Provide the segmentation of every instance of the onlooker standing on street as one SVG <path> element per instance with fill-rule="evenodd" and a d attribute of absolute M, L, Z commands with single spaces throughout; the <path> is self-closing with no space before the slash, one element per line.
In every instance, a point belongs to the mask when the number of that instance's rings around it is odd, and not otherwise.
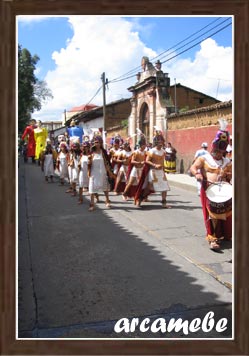
<path fill-rule="evenodd" d="M 176 154 L 177 152 L 175 148 L 173 147 L 172 146 L 170 142 L 168 142 L 166 147 L 165 150 L 165 154 L 164 171 L 167 173 L 176 173 Z"/>
<path fill-rule="evenodd" d="M 206 154 L 207 152 L 208 154 L 208 146 L 207 142 L 203 142 L 201 145 L 201 149 L 198 149 L 195 154 L 194 159 L 192 163 L 193 164 L 196 160 L 197 158 Z M 201 182 L 198 180 L 196 180 L 198 196 L 200 196 Z"/>

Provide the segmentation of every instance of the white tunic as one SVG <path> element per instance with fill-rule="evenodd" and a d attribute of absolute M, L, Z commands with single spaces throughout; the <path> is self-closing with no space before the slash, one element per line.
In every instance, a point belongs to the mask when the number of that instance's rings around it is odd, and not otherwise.
<path fill-rule="evenodd" d="M 62 152 L 61 150 L 58 156 L 58 158 L 60 162 L 59 166 L 60 178 L 63 178 L 61 179 L 68 177 L 68 166 L 66 156 L 67 158 L 67 154 Z"/>
<path fill-rule="evenodd" d="M 143 168 L 144 167 L 136 167 L 135 164 L 132 168 L 130 175 L 130 177 L 132 177 L 136 178 L 135 183 L 134 181 L 133 185 L 137 185 L 140 179 Z M 138 149 L 133 153 L 138 153 L 143 156 L 144 156 L 144 162 L 146 158 L 146 151 L 141 151 Z"/>
<path fill-rule="evenodd" d="M 91 169 L 91 174 L 89 178 L 89 192 L 90 194 L 97 193 L 101 191 L 108 191 L 109 189 L 109 185 L 103 157 L 102 158 L 102 153 L 98 153 L 94 152 L 93 155 Z"/>
<path fill-rule="evenodd" d="M 80 156 L 76 156 L 78 157 L 73 157 L 73 161 L 74 163 L 72 168 L 71 166 L 71 182 L 73 183 L 77 183 L 79 178 L 79 172 L 78 165 L 80 160 Z"/>
<path fill-rule="evenodd" d="M 79 188 L 88 187 L 89 183 L 88 170 L 88 156 L 86 155 L 82 155 L 80 161 L 80 165 L 81 169 L 79 173 Z"/>
<path fill-rule="evenodd" d="M 51 176 L 55 175 L 54 174 L 53 156 L 53 154 L 52 153 L 48 153 L 50 154 L 45 154 L 44 157 L 44 173 L 46 177 Z"/>
<path fill-rule="evenodd" d="M 127 181 L 126 176 L 126 174 L 128 170 L 128 165 L 126 165 L 122 164 L 119 171 L 124 173 L 122 177 L 122 180 L 120 181 L 125 182 Z M 126 159 L 130 157 L 132 155 L 132 151 L 127 151 L 123 150 L 122 153 L 122 157 L 123 159 L 127 158 Z"/>
<path fill-rule="evenodd" d="M 153 184 L 153 187 L 156 192 L 169 191 L 170 189 L 166 176 L 166 174 L 164 171 L 163 166 L 162 169 L 153 169 L 153 168 L 149 170 L 148 179 L 149 182 Z M 164 150 L 163 149 L 159 150 L 155 147 L 150 150 L 150 155 L 155 155 L 164 156 L 165 154 Z"/>

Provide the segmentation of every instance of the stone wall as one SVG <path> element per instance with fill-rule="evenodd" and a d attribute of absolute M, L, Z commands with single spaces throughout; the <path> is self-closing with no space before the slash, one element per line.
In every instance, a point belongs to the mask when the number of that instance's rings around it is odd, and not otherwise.
<path fill-rule="evenodd" d="M 232 135 L 232 101 L 224 102 L 207 107 L 189 111 L 178 115 L 172 114 L 167 121 L 167 129 L 166 140 L 172 144 L 177 150 L 177 171 L 181 173 L 186 173 L 191 165 L 196 150 L 200 148 L 202 142 L 207 142 L 209 146 L 209 149 L 219 127 L 218 119 L 222 117 L 226 119 L 228 123 L 227 129 Z"/>
<path fill-rule="evenodd" d="M 106 127 L 108 131 L 113 127 L 122 125 L 121 124 L 121 120 L 128 120 L 128 118 L 131 112 L 131 104 L 129 99 L 127 100 L 122 101 L 124 102 L 118 102 L 117 104 L 109 105 L 106 106 Z"/>

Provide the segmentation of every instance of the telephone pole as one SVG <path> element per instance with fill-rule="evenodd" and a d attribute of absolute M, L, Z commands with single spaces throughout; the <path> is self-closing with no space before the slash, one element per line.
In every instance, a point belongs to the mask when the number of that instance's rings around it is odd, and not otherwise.
<path fill-rule="evenodd" d="M 106 89 L 105 84 L 106 86 L 105 72 L 103 72 L 101 76 L 102 81 L 103 95 L 103 131 L 107 130 L 106 129 Z"/>

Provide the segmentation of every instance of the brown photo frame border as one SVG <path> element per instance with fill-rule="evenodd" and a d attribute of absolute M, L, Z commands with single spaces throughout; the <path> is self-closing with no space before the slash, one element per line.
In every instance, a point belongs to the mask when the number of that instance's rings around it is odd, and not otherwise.
<path fill-rule="evenodd" d="M 115 0 L 49 0 L 45 1 L 37 0 L 1 0 L 0 42 L 1 92 L 0 96 L 2 113 L 2 159 L 3 165 L 1 177 L 1 198 L 3 205 L 3 210 L 1 228 L 1 326 L 1 355 L 48 355 L 125 354 L 184 355 L 249 355 L 248 333 L 247 332 L 249 303 L 248 284 L 248 235 L 248 219 L 246 219 L 246 196 L 249 196 L 247 180 L 248 176 L 248 160 L 245 156 L 246 148 L 246 134 L 249 130 L 248 109 L 246 93 L 246 85 L 249 74 L 248 68 L 249 58 L 248 34 L 249 20 L 249 0 L 218 0 L 214 1 L 202 0 L 155 0 L 151 1 Z M 53 15 L 83 14 L 100 15 L 198 15 L 234 15 L 234 27 L 235 31 L 234 42 L 235 65 L 234 118 L 235 154 L 235 158 L 239 163 L 235 163 L 235 211 L 234 215 L 236 240 L 235 244 L 235 270 L 234 274 L 235 286 L 234 317 L 235 336 L 234 340 L 166 340 L 78 340 L 74 341 L 62 340 L 56 341 L 32 340 L 24 341 L 15 339 L 16 324 L 15 320 L 16 296 L 15 286 L 16 270 L 15 260 L 16 254 L 16 203 L 15 199 L 16 183 L 16 150 L 14 142 L 16 142 L 16 79 L 15 75 L 16 65 L 15 55 L 16 51 L 16 32 L 15 17 L 22 14 Z M 240 164 L 240 157 L 243 157 L 243 164 Z"/>

